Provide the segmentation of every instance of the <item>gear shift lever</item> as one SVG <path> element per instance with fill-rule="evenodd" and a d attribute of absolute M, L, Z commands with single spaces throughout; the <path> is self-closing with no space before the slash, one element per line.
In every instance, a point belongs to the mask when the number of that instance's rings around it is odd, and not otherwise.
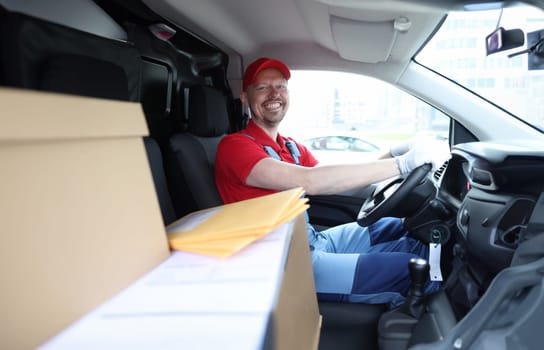
<path fill-rule="evenodd" d="M 423 296 L 425 283 L 427 282 L 427 278 L 429 274 L 430 266 L 428 262 L 424 259 L 420 258 L 412 258 L 409 262 L 409 267 L 412 284 L 408 294 L 416 297 Z"/>
<path fill-rule="evenodd" d="M 421 315 L 423 308 L 424 287 L 428 277 L 430 266 L 426 259 L 419 258 L 411 258 L 408 265 L 410 271 L 410 275 L 412 283 L 408 293 L 404 307 L 406 313 L 411 316 L 417 319 Z"/>
<path fill-rule="evenodd" d="M 379 335 L 378 340 L 380 349 L 387 350 L 395 350 L 412 348 L 409 345 L 424 342 L 428 339 L 438 340 L 440 331 L 434 329 L 435 323 L 441 323 L 441 318 L 436 318 L 431 312 L 425 313 L 427 305 L 433 305 L 433 296 L 425 296 L 425 287 L 429 274 L 430 266 L 427 260 L 419 258 L 411 258 L 408 264 L 411 282 L 404 304 L 397 308 L 384 313 L 380 318 L 378 326 L 378 331 Z"/>

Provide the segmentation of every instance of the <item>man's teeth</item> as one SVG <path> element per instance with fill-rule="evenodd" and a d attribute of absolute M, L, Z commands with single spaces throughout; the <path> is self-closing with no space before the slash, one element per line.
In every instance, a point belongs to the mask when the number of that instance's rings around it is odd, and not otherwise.
<path fill-rule="evenodd" d="M 281 104 L 277 102 L 276 103 L 272 103 L 268 104 L 265 105 L 265 108 L 269 110 L 280 108 Z"/>

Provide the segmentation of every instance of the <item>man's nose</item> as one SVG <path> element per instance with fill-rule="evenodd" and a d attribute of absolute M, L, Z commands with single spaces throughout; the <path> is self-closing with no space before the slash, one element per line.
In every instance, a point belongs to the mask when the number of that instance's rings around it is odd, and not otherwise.
<path fill-rule="evenodd" d="M 273 86 L 270 87 L 269 96 L 271 96 L 275 97 L 280 95 L 280 90 L 277 88 Z"/>

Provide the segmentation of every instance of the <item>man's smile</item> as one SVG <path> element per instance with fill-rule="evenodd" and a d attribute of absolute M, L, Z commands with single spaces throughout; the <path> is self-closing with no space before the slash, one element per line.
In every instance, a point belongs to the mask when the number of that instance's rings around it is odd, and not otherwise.
<path fill-rule="evenodd" d="M 280 101 L 270 101 L 263 103 L 263 108 L 267 110 L 268 111 L 273 111 L 281 108 L 282 106 L 282 102 Z"/>

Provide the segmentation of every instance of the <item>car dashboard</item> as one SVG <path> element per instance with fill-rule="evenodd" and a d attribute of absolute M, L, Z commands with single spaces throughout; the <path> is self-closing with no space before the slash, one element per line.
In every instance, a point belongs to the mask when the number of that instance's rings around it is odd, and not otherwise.
<path fill-rule="evenodd" d="M 542 256 L 544 221 L 544 195 L 542 191 L 544 183 L 544 144 L 499 144 L 487 142 L 471 142 L 452 146 L 450 159 L 439 169 L 427 175 L 416 188 L 419 193 L 425 193 L 423 184 L 432 182 L 434 194 L 415 216 L 404 218 L 412 235 L 417 233 L 422 240 L 428 235 L 429 249 L 433 248 L 434 258 L 428 258 L 436 270 L 437 253 L 441 269 L 446 271 L 440 291 L 424 299 L 424 308 L 418 308 L 420 300 L 413 294 L 408 296 L 405 306 L 382 315 L 379 326 L 381 349 L 398 349 L 399 333 L 419 349 L 451 348 L 452 344 L 468 348 L 480 348 L 482 344 L 471 343 L 476 334 L 473 330 L 488 329 L 505 329 L 506 338 L 511 342 L 509 331 L 521 333 L 526 325 L 517 319 L 528 318 L 539 324 L 543 310 L 534 305 L 542 305 Z M 442 346 L 429 342 L 430 338 L 441 342 Z M 493 342 L 496 346 L 497 333 L 492 333 Z"/>
<path fill-rule="evenodd" d="M 538 198 L 543 190 L 544 176 L 544 145 L 513 145 L 482 142 L 473 142 L 455 145 L 452 149 L 452 156 L 440 180 L 438 197 L 455 215 L 455 226 L 457 233 L 457 243 L 462 245 L 473 269 L 493 274 L 508 266 L 520 239 L 520 235 L 527 226 Z"/>

